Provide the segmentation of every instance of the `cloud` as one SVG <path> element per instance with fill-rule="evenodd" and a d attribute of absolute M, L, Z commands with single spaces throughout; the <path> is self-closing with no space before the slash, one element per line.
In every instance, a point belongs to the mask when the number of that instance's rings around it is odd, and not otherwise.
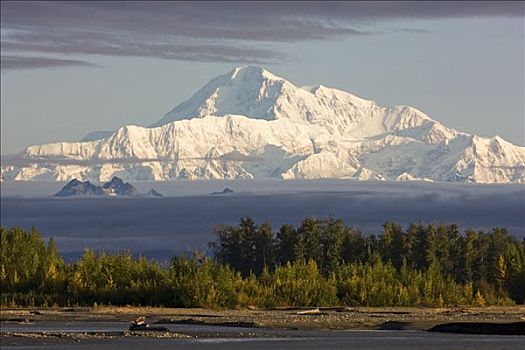
<path fill-rule="evenodd" d="M 81 33 L 73 33 L 63 38 L 53 32 L 29 33 L 25 32 L 12 34 L 2 42 L 2 50 L 7 50 L 11 52 L 34 52 L 60 54 L 101 55 L 106 56 L 150 57 L 191 61 L 212 62 L 259 63 L 270 63 L 280 58 L 278 53 L 266 49 L 241 46 L 206 44 L 191 44 L 167 42 L 161 43 L 156 43 L 151 40 L 144 40 L 134 41 L 123 38 L 118 39 L 109 37 L 102 39 L 98 36 L 94 37 Z"/>
<path fill-rule="evenodd" d="M 271 63 L 285 58 L 271 44 L 294 43 L 299 41 L 332 39 L 347 36 L 380 35 L 384 32 L 373 28 L 375 24 L 388 21 L 423 19 L 490 17 L 498 16 L 507 17 L 524 16 L 524 4 L 520 2 L 447 2 L 432 1 L 416 2 L 239 2 L 86 2 L 5 2 L 1 2 L 2 50 L 43 52 L 61 54 L 83 54 L 138 57 L 150 57 L 191 61 L 251 63 Z M 416 28 L 406 28 L 401 31 L 425 32 Z"/>
<path fill-rule="evenodd" d="M 266 41 L 284 41 L 316 39 L 348 34 L 366 34 L 370 31 L 360 29 L 355 26 L 363 20 L 371 21 L 407 19 L 424 19 L 507 16 L 524 16 L 524 4 L 520 2 L 446 2 L 436 1 L 414 2 L 362 2 L 354 3 L 332 2 L 157 2 L 144 2 L 18 2 L 2 2 L 2 23 L 7 27 L 33 26 L 46 28 L 113 31 L 117 30 L 164 35 L 174 35 L 193 38 L 259 40 Z"/>
<path fill-rule="evenodd" d="M 97 66 L 87 62 L 79 60 L 73 60 L 53 58 L 41 57 L 17 56 L 1 56 L 0 60 L 1 62 L 1 69 L 4 70 L 32 69 L 37 68 L 62 67 L 65 66 L 87 66 L 92 67 Z"/>
<path fill-rule="evenodd" d="M 209 2 L 202 3 L 172 2 L 69 2 L 65 3 L 37 2 L 3 3 L 2 5 L 2 22 L 4 27 L 13 28 L 36 27 L 43 28 L 77 30 L 87 33 L 104 31 L 105 32 L 117 31 L 191 38 L 252 40 L 286 42 L 291 41 L 331 37 L 335 35 L 354 34 L 361 35 L 369 32 L 350 27 L 341 22 L 332 21 L 325 15 L 317 15 L 300 9 L 312 7 L 307 4 L 273 3 Z"/>
<path fill-rule="evenodd" d="M 431 31 L 418 28 L 414 28 L 407 27 L 400 29 L 400 31 L 405 32 L 412 33 L 423 34 L 430 33 Z"/>

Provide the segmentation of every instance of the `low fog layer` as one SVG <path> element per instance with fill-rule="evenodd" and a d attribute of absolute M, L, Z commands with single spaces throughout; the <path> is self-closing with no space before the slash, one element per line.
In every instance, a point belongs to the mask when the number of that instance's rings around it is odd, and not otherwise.
<path fill-rule="evenodd" d="M 230 181 L 153 183 L 135 183 L 141 193 L 152 187 L 169 197 L 161 198 L 53 198 L 49 196 L 60 188 L 61 184 L 2 184 L 1 224 L 5 226 L 18 225 L 29 229 L 33 224 L 47 237 L 54 236 L 60 249 L 70 256 L 77 255 L 86 247 L 108 250 L 123 250 L 128 249 L 161 259 L 188 249 L 206 249 L 207 242 L 213 239 L 213 226 L 217 224 L 236 224 L 241 216 L 251 216 L 258 222 L 270 221 L 276 228 L 283 223 L 298 224 L 304 217 L 332 215 L 343 218 L 349 225 L 358 226 L 364 233 L 378 233 L 385 220 L 394 220 L 405 225 L 410 222 L 437 223 L 455 223 L 463 227 L 488 230 L 494 227 L 506 227 L 512 235 L 525 238 L 525 186 L 400 183 L 366 183 L 324 180 L 320 181 L 262 181 L 256 182 Z M 220 191 L 225 187 L 231 187 L 236 193 L 224 195 L 209 195 L 213 191 Z"/>

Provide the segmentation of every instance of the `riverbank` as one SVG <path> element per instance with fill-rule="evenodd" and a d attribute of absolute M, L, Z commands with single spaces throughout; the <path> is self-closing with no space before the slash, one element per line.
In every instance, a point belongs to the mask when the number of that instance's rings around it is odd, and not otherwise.
<path fill-rule="evenodd" d="M 426 330 L 440 324 L 456 322 L 481 322 L 504 323 L 525 321 L 525 306 L 444 308 L 402 307 L 341 307 L 312 309 L 308 308 L 286 308 L 265 310 L 251 309 L 225 310 L 213 310 L 194 308 L 115 307 L 109 306 L 101 306 L 92 308 L 2 308 L 0 319 L 3 325 L 16 324 L 36 324 L 48 321 L 61 322 L 81 321 L 98 322 L 129 322 L 140 316 L 145 316 L 149 324 L 186 324 L 231 327 L 307 330 L 311 329 L 344 330 L 352 329 L 359 330 Z"/>
<path fill-rule="evenodd" d="M 525 306 L 470 308 L 421 308 L 417 307 L 375 308 L 369 307 L 347 308 L 296 308 L 265 310 L 250 309 L 228 310 L 213 310 L 194 308 L 183 309 L 142 307 L 102 307 L 91 308 L 29 308 L 1 309 L 1 338 L 2 348 L 27 349 L 37 346 L 53 349 L 67 349 L 72 347 L 106 349 L 170 349 L 176 344 L 178 348 L 199 349 L 206 346 L 228 349 L 241 342 L 248 349 L 264 349 L 277 343 L 284 347 L 300 344 L 303 349 L 346 349 L 348 340 L 363 344 L 363 348 L 388 349 L 406 348 L 407 343 L 420 342 L 421 348 L 437 349 L 436 344 L 442 344 L 444 349 L 452 349 L 449 345 L 457 341 L 457 349 L 463 348 L 464 342 L 473 343 L 483 340 L 479 345 L 479 349 L 496 344 L 508 343 L 508 349 L 515 348 L 516 337 L 501 335 L 497 336 L 437 333 L 424 331 L 450 325 L 462 325 L 468 328 L 477 323 L 505 326 L 511 323 L 525 325 Z M 167 328 L 168 332 L 128 331 L 129 323 L 139 316 L 146 316 L 146 321 L 152 327 Z"/>

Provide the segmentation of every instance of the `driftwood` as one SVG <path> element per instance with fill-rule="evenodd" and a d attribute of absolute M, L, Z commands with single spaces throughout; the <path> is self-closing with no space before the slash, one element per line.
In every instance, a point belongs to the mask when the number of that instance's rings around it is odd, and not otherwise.
<path fill-rule="evenodd" d="M 320 309 L 319 308 L 315 308 L 315 309 L 306 310 L 302 311 L 298 311 L 297 314 L 300 315 L 320 315 L 321 313 Z"/>
<path fill-rule="evenodd" d="M 150 325 L 146 323 L 146 319 L 145 316 L 140 316 L 135 320 L 131 322 L 129 329 L 131 331 L 160 331 L 165 332 L 169 331 L 169 329 L 165 327 L 150 327 Z"/>
<path fill-rule="evenodd" d="M 146 320 L 145 316 L 141 316 L 139 317 L 130 323 L 134 326 L 139 326 L 146 325 Z"/>

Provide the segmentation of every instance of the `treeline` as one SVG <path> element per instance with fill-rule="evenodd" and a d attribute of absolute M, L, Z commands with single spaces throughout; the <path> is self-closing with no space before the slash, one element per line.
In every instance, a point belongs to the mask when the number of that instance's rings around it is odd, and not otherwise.
<path fill-rule="evenodd" d="M 323 219 L 313 218 L 305 218 L 298 227 L 285 223 L 276 232 L 268 222 L 258 225 L 250 218 L 242 218 L 237 226 L 219 226 L 215 228 L 217 239 L 209 244 L 217 262 L 229 265 L 246 276 L 252 273 L 258 276 L 265 267 L 271 270 L 289 263 L 314 261 L 324 277 L 338 276 L 349 266 L 364 268 L 372 267 L 380 263 L 393 268 L 396 280 L 402 280 L 401 273 L 407 271 L 425 273 L 430 280 L 435 275 L 461 286 L 470 286 L 490 299 L 491 303 L 509 297 L 519 303 L 523 303 L 525 296 L 525 240 L 520 241 L 508 234 L 505 228 L 496 228 L 487 233 L 468 229 L 462 234 L 456 225 L 434 224 L 409 224 L 406 230 L 399 224 L 389 221 L 384 224 L 382 232 L 378 235 L 364 235 L 357 229 L 351 228 L 340 219 L 330 217 Z"/>
<path fill-rule="evenodd" d="M 216 228 L 217 239 L 210 243 L 214 258 L 197 253 L 187 256 L 174 257 L 170 263 L 162 265 L 146 258 L 133 258 L 130 252 L 108 253 L 86 250 L 80 259 L 72 263 L 64 263 L 52 239 L 45 243 L 36 230 L 25 231 L 18 228 L 0 228 L 0 301 L 2 305 L 92 305 L 96 304 L 226 308 L 254 305 L 259 307 L 290 306 L 366 305 L 371 306 L 412 306 L 477 305 L 523 303 L 525 295 L 525 242 L 514 239 L 500 228 L 487 233 L 468 230 L 462 236 L 455 226 L 410 225 L 406 231 L 395 223 L 385 223 L 383 232 L 377 236 L 365 236 L 336 219 L 306 219 L 297 227 L 285 224 L 275 232 L 269 224 L 258 225 L 248 218 L 243 218 L 238 226 L 221 226 Z"/>

